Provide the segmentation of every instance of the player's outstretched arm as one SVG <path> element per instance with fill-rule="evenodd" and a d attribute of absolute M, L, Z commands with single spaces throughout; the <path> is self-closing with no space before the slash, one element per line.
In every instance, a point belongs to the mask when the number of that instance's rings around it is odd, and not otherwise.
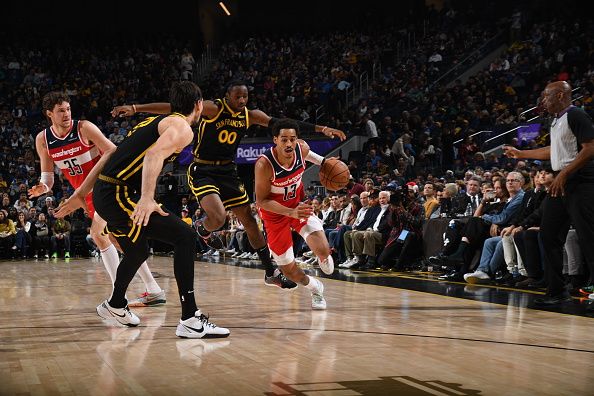
<path fill-rule="evenodd" d="M 342 141 L 346 140 L 346 136 L 343 131 L 333 128 L 326 126 L 309 123 L 298 120 L 295 121 L 299 124 L 300 131 L 304 133 L 308 133 L 315 132 L 321 133 L 328 137 L 338 137 Z M 249 114 L 250 124 L 254 124 L 267 127 L 271 126 L 272 123 L 276 121 L 276 119 L 267 115 L 267 114 L 260 110 L 249 110 Z"/>
<path fill-rule="evenodd" d="M 167 114 L 171 113 L 171 107 L 169 103 L 150 103 L 146 104 L 134 104 L 117 106 L 112 109 L 111 113 L 112 117 L 129 117 L 141 112 L 145 113 L 156 114 Z"/>

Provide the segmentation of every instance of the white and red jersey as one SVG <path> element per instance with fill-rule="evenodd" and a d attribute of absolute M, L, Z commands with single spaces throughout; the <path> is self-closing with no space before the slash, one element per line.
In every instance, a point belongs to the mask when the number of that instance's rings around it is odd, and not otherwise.
<path fill-rule="evenodd" d="M 93 144 L 87 144 L 83 142 L 80 133 L 80 124 L 79 120 L 72 120 L 71 126 L 66 136 L 62 137 L 57 136 L 50 126 L 44 130 L 44 136 L 49 155 L 71 184 L 76 189 L 81 185 L 92 169 L 99 160 L 101 155 L 98 148 Z"/>
<path fill-rule="evenodd" d="M 295 150 L 295 155 L 293 163 L 290 168 L 283 167 L 276 159 L 273 148 L 268 149 L 260 156 L 265 158 L 270 164 L 273 170 L 273 177 L 271 181 L 271 193 L 269 198 L 277 202 L 286 207 L 293 208 L 297 207 L 301 201 L 305 198 L 305 195 L 302 181 L 302 177 L 306 166 L 305 161 L 302 155 L 301 146 L 297 142 Z M 260 212 L 262 220 L 275 220 L 283 216 L 260 208 Z"/>

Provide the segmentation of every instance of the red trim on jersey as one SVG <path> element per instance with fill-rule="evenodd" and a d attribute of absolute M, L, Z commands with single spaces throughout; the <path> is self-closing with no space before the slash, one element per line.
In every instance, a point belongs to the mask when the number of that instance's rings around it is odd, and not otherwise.
<path fill-rule="evenodd" d="M 83 121 L 79 119 L 77 131 L 78 137 L 80 141 L 82 144 L 83 145 L 87 147 L 92 147 L 95 145 L 91 144 L 87 144 L 84 139 L 84 138 L 81 133 L 82 125 Z"/>
<path fill-rule="evenodd" d="M 276 178 L 276 177 L 273 164 L 272 163 L 268 157 L 264 154 L 260 154 L 260 157 L 266 159 L 266 160 L 269 164 L 272 171 L 273 178 L 272 178 L 271 182 L 274 182 Z"/>

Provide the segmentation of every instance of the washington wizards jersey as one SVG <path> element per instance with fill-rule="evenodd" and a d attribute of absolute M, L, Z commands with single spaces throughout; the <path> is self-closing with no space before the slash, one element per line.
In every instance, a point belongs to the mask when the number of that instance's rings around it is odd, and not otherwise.
<path fill-rule="evenodd" d="M 80 125 L 79 120 L 72 120 L 72 124 L 66 136 L 62 137 L 57 136 L 53 131 L 51 126 L 45 129 L 44 133 L 45 141 L 49 155 L 70 183 L 76 189 L 81 185 L 92 169 L 99 160 L 101 155 L 97 147 L 92 143 L 88 144 L 84 143 L 80 135 Z"/>
<path fill-rule="evenodd" d="M 306 165 L 302 155 L 301 147 L 298 142 L 296 145 L 294 162 L 290 168 L 285 168 L 277 161 L 273 152 L 273 147 L 267 150 L 260 156 L 265 158 L 271 165 L 273 170 L 273 178 L 271 182 L 271 195 L 268 197 L 286 207 L 293 208 L 297 207 L 305 197 L 302 178 Z M 271 220 L 275 218 L 282 217 L 281 215 L 260 209 L 262 219 Z"/>
<path fill-rule="evenodd" d="M 216 116 L 211 119 L 201 118 L 196 141 L 193 151 L 193 155 L 197 159 L 212 161 L 235 161 L 237 151 L 240 141 L 245 135 L 249 126 L 248 109 L 246 108 L 239 112 L 234 112 L 229 106 L 225 100 L 217 99 L 214 101 L 219 107 L 219 111 Z"/>

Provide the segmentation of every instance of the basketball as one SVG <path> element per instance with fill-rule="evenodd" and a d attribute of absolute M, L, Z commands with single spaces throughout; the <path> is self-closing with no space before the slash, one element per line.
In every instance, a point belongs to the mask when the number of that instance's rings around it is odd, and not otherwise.
<path fill-rule="evenodd" d="M 325 160 L 320 169 L 319 176 L 321 184 L 328 190 L 335 191 L 342 189 L 348 184 L 350 176 L 349 169 L 345 163 L 335 158 L 329 158 Z"/>

